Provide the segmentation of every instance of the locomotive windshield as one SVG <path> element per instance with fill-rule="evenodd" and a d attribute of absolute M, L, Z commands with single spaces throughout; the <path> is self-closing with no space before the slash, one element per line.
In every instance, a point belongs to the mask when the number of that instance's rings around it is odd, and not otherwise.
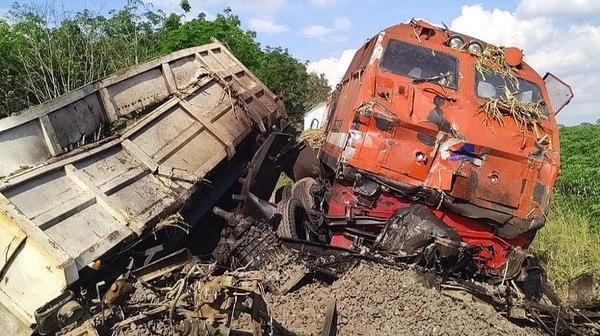
<path fill-rule="evenodd" d="M 457 87 L 457 72 L 458 62 L 456 58 L 448 54 L 397 40 L 389 40 L 389 42 L 382 57 L 380 64 L 381 68 L 399 75 L 406 76 L 418 80 L 428 81 L 434 79 L 444 86 L 455 88 Z"/>

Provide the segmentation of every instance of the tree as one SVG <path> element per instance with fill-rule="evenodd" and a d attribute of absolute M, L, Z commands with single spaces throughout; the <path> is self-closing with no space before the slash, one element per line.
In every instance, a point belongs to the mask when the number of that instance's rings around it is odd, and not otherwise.
<path fill-rule="evenodd" d="M 241 22 L 237 16 L 232 14 L 231 9 L 227 9 L 222 13 L 217 15 L 216 19 L 212 21 L 207 20 L 204 13 L 199 14 L 196 18 L 182 24 L 181 17 L 174 15 L 170 15 L 159 33 L 159 37 L 155 54 L 160 55 L 186 48 L 211 43 L 212 39 L 216 39 L 222 43 L 245 65 L 252 70 L 255 70 L 262 53 L 260 46 L 255 40 L 256 36 L 255 32 L 242 30 L 240 26 Z"/>
<path fill-rule="evenodd" d="M 11 112 L 19 110 L 28 105 L 27 103 L 28 97 L 26 93 L 20 90 L 18 85 L 19 77 L 17 62 L 15 56 L 17 45 L 17 41 L 12 28 L 7 22 L 0 20 L 0 118 L 8 116 Z"/>
<path fill-rule="evenodd" d="M 278 48 L 262 49 L 257 41 L 255 32 L 241 29 L 241 20 L 227 8 L 212 21 L 202 13 L 190 21 L 182 22 L 182 16 L 174 13 L 167 15 L 161 11 L 152 11 L 151 5 L 139 0 L 128 0 L 125 6 L 120 9 L 110 11 L 107 17 L 86 10 L 72 14 L 56 11 L 51 7 L 14 4 L 9 22 L 0 21 L 0 118 L 35 104 L 45 102 L 116 71 L 177 50 L 209 43 L 214 39 L 219 40 L 245 65 L 261 79 L 268 87 L 282 98 L 290 116 L 298 121 L 306 110 L 325 99 L 330 90 L 324 77 L 307 73 L 305 65 L 291 56 L 286 49 Z M 191 8 L 188 0 L 180 0 L 180 7 L 188 13 Z"/>
<path fill-rule="evenodd" d="M 105 28 L 105 46 L 111 54 L 111 64 L 114 69 L 119 69 L 143 62 L 152 57 L 156 48 L 156 30 L 163 26 L 164 21 L 166 17 L 162 11 L 154 12 L 150 10 L 151 5 L 143 3 L 141 0 L 129 0 L 122 10 L 110 12 L 111 17 L 106 21 Z"/>
<path fill-rule="evenodd" d="M 180 5 L 180 6 L 185 13 L 189 13 L 191 9 L 191 8 L 190 4 L 188 0 L 181 0 Z"/>
<path fill-rule="evenodd" d="M 158 55 L 189 47 L 210 43 L 212 39 L 216 39 L 223 43 L 233 54 L 276 94 L 282 98 L 290 117 L 295 120 L 299 120 L 308 109 L 318 103 L 325 100 L 330 91 L 324 76 L 309 75 L 304 64 L 291 56 L 287 50 L 280 48 L 271 48 L 261 49 L 254 32 L 242 30 L 239 18 L 231 13 L 231 9 L 226 9 L 212 21 L 207 20 L 204 14 L 200 14 L 197 18 L 184 23 L 181 22 L 181 17 L 171 14 L 166 20 L 159 34 L 159 40 L 156 53 Z"/>
<path fill-rule="evenodd" d="M 308 88 L 305 105 L 308 109 L 312 108 L 321 103 L 326 101 L 328 96 L 331 92 L 331 88 L 324 74 L 318 74 L 310 72 L 309 75 L 307 84 Z"/>
<path fill-rule="evenodd" d="M 0 42 L 11 64 L 2 64 L 2 71 L 9 72 L 0 85 L 0 91 L 5 97 L 15 91 L 23 98 L 17 101 L 8 97 L 1 113 L 5 115 L 59 96 L 118 70 L 146 60 L 153 55 L 155 26 L 161 26 L 164 19 L 163 12 L 151 12 L 141 0 L 130 0 L 120 11 L 113 11 L 108 19 L 85 10 L 70 16 L 62 12 L 57 12 L 51 7 L 15 4 L 10 12 L 12 25 L 3 24 L 0 28 L 2 35 Z"/>

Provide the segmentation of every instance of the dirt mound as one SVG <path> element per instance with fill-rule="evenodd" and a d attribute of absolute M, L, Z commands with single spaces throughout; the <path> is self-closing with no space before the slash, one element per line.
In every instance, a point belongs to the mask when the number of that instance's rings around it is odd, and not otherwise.
<path fill-rule="evenodd" d="M 269 307 L 274 318 L 290 330 L 303 335 L 320 335 L 324 322 L 328 303 L 333 299 L 337 300 L 338 321 L 338 335 L 511 335 L 543 335 L 535 329 L 520 327 L 508 321 L 487 304 L 476 302 L 470 295 L 462 299 L 457 299 L 447 296 L 435 289 L 422 286 L 421 276 L 414 270 L 397 270 L 371 263 L 363 262 L 330 286 L 317 283 L 310 284 L 284 296 L 267 295 L 266 299 L 269 303 Z"/>

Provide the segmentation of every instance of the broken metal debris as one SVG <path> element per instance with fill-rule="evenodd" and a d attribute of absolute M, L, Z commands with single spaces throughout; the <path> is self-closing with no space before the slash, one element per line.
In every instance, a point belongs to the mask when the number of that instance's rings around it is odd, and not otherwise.
<path fill-rule="evenodd" d="M 77 327 L 67 326 L 58 335 L 172 335 L 191 336 L 214 335 L 271 335 L 274 329 L 281 328 L 270 318 L 266 304 L 262 298 L 265 288 L 260 272 L 254 271 L 219 272 L 217 263 L 205 263 L 194 257 L 183 264 L 170 258 L 173 264 L 166 264 L 164 258 L 147 266 L 156 269 L 147 282 L 142 276 L 136 276 L 140 270 L 126 274 L 113 283 L 104 296 L 104 300 L 93 308 L 96 312 L 91 319 Z M 127 291 L 119 291 L 119 288 L 127 288 Z M 283 328 L 278 334 L 285 335 Z M 164 268 L 158 269 L 161 264 Z"/>
<path fill-rule="evenodd" d="M 40 335 L 49 335 L 60 329 L 64 326 L 72 324 L 83 318 L 86 312 L 76 299 L 72 291 L 66 291 L 60 296 L 36 310 L 35 315 L 36 321 L 38 326 L 37 330 Z"/>
<path fill-rule="evenodd" d="M 262 275 L 271 291 L 281 294 L 285 294 L 301 281 L 307 273 L 307 268 L 299 262 L 298 254 L 283 245 L 273 230 L 263 221 L 259 221 L 237 214 L 229 213 L 219 208 L 215 208 L 213 212 L 227 220 L 231 228 L 224 230 L 223 237 L 212 254 L 221 264 L 230 264 L 235 269 L 251 269 L 258 270 Z"/>
<path fill-rule="evenodd" d="M 445 223 L 424 206 L 420 206 L 408 207 L 399 209 L 389 220 L 375 242 L 374 246 L 381 250 L 408 254 L 423 253 L 426 248 L 437 239 L 444 239 L 451 242 L 460 247 L 462 240 L 460 236 L 456 233 L 455 229 Z M 457 255 L 458 251 L 450 247 L 446 248 L 442 245 L 440 253 L 443 258 L 453 257 Z"/>

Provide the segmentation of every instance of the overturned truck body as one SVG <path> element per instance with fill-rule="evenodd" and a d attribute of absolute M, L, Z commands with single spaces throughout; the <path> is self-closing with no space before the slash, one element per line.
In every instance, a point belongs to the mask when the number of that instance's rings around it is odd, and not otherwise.
<path fill-rule="evenodd" d="M 215 202 L 239 177 L 258 146 L 269 134 L 286 126 L 287 118 L 283 104 L 222 45 L 216 43 L 179 51 L 120 72 L 55 99 L 0 121 L 0 250 L 3 256 L 0 262 L 0 335 L 28 333 L 31 327 L 56 313 L 60 307 L 45 306 L 79 281 L 82 272 L 104 267 L 107 256 L 118 256 L 144 237 L 159 231 L 169 216 L 193 203 L 185 222 L 192 224 L 213 207 Z"/>

